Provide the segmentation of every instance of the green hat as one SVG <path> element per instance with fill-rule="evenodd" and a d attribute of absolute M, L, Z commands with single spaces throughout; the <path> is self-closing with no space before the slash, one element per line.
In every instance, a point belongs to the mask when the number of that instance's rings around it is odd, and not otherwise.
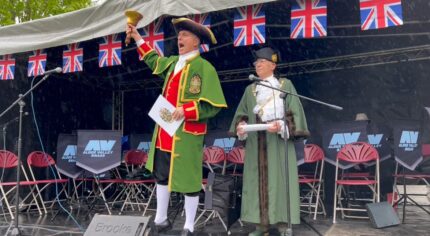
<path fill-rule="evenodd" d="M 207 27 L 192 20 L 188 18 L 183 17 L 181 18 L 172 19 L 172 22 L 176 31 L 176 32 L 180 32 L 182 30 L 186 30 L 191 32 L 197 36 L 200 39 L 201 43 L 207 43 L 216 44 L 217 42 L 215 37 L 212 31 Z"/>

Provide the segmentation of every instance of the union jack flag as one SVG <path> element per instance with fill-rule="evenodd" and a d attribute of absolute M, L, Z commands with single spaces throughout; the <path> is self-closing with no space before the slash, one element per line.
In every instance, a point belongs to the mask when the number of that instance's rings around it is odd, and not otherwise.
<path fill-rule="evenodd" d="M 157 52 L 159 56 L 164 56 L 164 31 L 162 25 L 163 21 L 163 17 L 151 23 L 142 29 L 141 34 L 142 34 L 142 38 Z"/>
<path fill-rule="evenodd" d="M 74 44 L 67 45 L 67 49 L 63 51 L 63 73 L 77 72 L 83 70 L 83 48 L 79 47 L 79 43 L 72 43 Z"/>
<path fill-rule="evenodd" d="M 198 14 L 194 15 L 191 17 L 190 18 L 194 21 L 203 25 L 209 28 L 210 28 L 211 20 L 211 19 L 208 13 L 204 14 Z M 210 51 L 209 50 L 209 44 L 201 44 L 199 49 L 201 53 Z"/>
<path fill-rule="evenodd" d="M 290 38 L 303 38 L 322 37 L 327 35 L 327 5 L 326 0 L 295 0 L 292 5 L 291 14 L 291 29 Z"/>
<path fill-rule="evenodd" d="M 5 55 L 0 58 L 0 80 L 13 80 L 14 78 L 15 63 L 15 59 L 11 56 L 13 55 Z"/>
<path fill-rule="evenodd" d="M 99 44 L 99 67 L 107 67 L 111 66 L 120 65 L 122 64 L 121 59 L 122 42 L 119 34 L 113 34 L 108 36 L 102 37 L 102 43 Z"/>
<path fill-rule="evenodd" d="M 260 44 L 265 43 L 265 13 L 262 9 L 263 4 L 258 4 L 237 8 L 234 18 L 234 47 L 243 46 L 255 44 Z"/>
<path fill-rule="evenodd" d="M 394 26 L 403 25 L 402 9 L 401 4 L 401 0 L 360 0 L 361 26 L 361 30 L 377 29 L 389 27 Z"/>
<path fill-rule="evenodd" d="M 28 67 L 28 77 L 41 75 L 44 74 L 45 70 L 46 63 L 47 57 L 47 53 L 43 50 L 37 50 L 32 52 L 34 54 L 31 56 L 29 56 Z"/>

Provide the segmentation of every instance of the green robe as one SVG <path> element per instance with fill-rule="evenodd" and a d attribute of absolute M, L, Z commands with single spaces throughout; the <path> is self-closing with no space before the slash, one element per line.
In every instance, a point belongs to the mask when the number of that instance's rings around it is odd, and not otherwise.
<path fill-rule="evenodd" d="M 285 154 L 284 141 L 279 134 L 266 132 L 268 176 L 268 214 L 270 224 L 275 224 L 281 222 L 287 222 L 286 192 L 285 177 Z M 257 132 L 249 132 L 246 141 L 246 153 L 244 166 L 243 181 L 242 199 L 241 220 L 254 223 L 260 223 L 259 179 L 258 174 L 258 137 Z M 300 224 L 300 205 L 298 175 L 295 151 L 293 141 L 288 141 L 289 174 L 291 217 L 291 224 Z M 236 134 L 236 127 L 239 122 L 246 119 L 248 124 L 256 124 L 256 115 L 252 112 L 256 104 L 255 84 L 251 84 L 246 89 L 239 104 L 235 114 L 229 131 Z M 307 135 L 309 134 L 303 108 L 298 97 L 289 95 L 287 98 L 288 109 L 293 113 L 295 128 L 293 135 Z M 290 80 L 284 79 L 280 79 L 281 88 L 292 93 L 297 93 Z"/>
<path fill-rule="evenodd" d="M 213 66 L 199 55 L 188 60 L 182 71 L 179 86 L 177 106 L 181 106 L 186 103 L 193 102 L 197 103 L 198 117 L 196 121 L 185 120 L 174 134 L 172 147 L 168 189 L 175 192 L 188 193 L 201 191 L 202 177 L 203 143 L 207 128 L 207 123 L 208 119 L 216 115 L 221 109 L 227 107 L 218 76 Z M 153 73 L 164 79 L 163 92 L 166 88 L 168 79 L 174 68 L 179 58 L 178 56 L 164 57 L 160 57 L 154 50 L 144 54 L 143 59 Z M 147 170 L 153 171 L 154 156 L 158 125 L 156 125 L 154 131 L 150 149 L 146 166 Z"/>

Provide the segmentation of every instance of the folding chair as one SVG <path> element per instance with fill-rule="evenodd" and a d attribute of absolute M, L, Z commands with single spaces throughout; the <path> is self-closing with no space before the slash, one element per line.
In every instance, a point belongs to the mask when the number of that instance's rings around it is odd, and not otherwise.
<path fill-rule="evenodd" d="M 59 197 L 63 192 L 68 200 L 68 195 L 66 190 L 66 186 L 68 182 L 68 179 L 63 179 L 60 174 L 56 166 L 55 161 L 52 156 L 46 153 L 39 151 L 34 151 L 29 154 L 27 158 L 27 162 L 29 169 L 32 181 L 36 182 L 36 188 L 39 198 L 42 202 L 42 206 L 46 214 L 47 210 L 45 204 L 51 203 L 51 208 L 55 202 L 55 199 L 59 199 Z M 44 201 L 41 193 L 50 188 L 47 187 L 54 185 L 62 184 L 62 188 L 56 188 L 57 192 L 55 198 L 52 200 Z M 41 179 L 40 176 L 36 177 L 35 172 L 37 173 L 41 171 L 45 171 L 41 173 L 48 173 L 47 179 Z"/>
<path fill-rule="evenodd" d="M 349 206 L 343 207 L 342 200 L 347 199 L 347 196 L 342 196 L 343 191 L 342 191 L 345 186 L 367 186 L 372 192 L 372 196 L 371 202 L 379 202 L 380 200 L 379 157 L 377 150 L 370 144 L 363 142 L 356 142 L 345 145 L 338 153 L 336 159 L 335 187 L 334 196 L 334 200 L 333 223 L 336 223 L 336 214 L 338 210 L 341 210 L 342 218 L 368 218 L 367 216 L 351 215 L 346 214 L 345 211 L 352 212 L 366 212 L 367 210 L 363 207 L 357 208 L 353 208 Z M 370 179 L 357 179 L 353 178 L 349 179 L 339 179 L 339 160 L 356 164 L 363 163 L 369 163 L 376 162 L 375 169 L 375 175 Z"/>
<path fill-rule="evenodd" d="M 203 156 L 203 160 L 204 166 L 205 167 L 209 169 L 209 171 L 214 173 L 218 171 L 222 174 L 225 174 L 226 158 L 225 152 L 223 148 L 215 146 L 211 146 L 204 148 Z"/>
<path fill-rule="evenodd" d="M 307 203 L 301 203 L 301 207 L 305 207 L 308 209 L 302 211 L 308 212 L 309 214 L 313 213 L 314 215 L 313 219 L 316 220 L 317 213 L 324 214 L 322 215 L 326 216 L 326 211 L 320 195 L 323 182 L 322 178 L 324 169 L 324 153 L 322 149 L 318 146 L 314 144 L 306 144 L 304 148 L 304 163 L 310 165 L 314 166 L 313 174 L 309 175 L 305 174 L 299 174 L 299 183 L 302 189 L 307 188 L 307 191 L 300 191 L 306 193 L 300 198 L 304 201 L 307 201 Z M 321 211 L 317 212 L 319 207 L 321 207 Z"/>
<path fill-rule="evenodd" d="M 94 181 L 94 178 L 89 178 L 83 174 L 85 174 L 85 172 L 84 172 L 77 178 L 75 178 L 71 179 L 73 187 L 72 189 L 72 193 L 70 194 L 71 200 L 72 202 L 76 202 L 79 203 L 81 198 L 84 198 L 85 193 L 88 193 L 89 190 L 89 187 L 87 186 L 92 186 Z M 86 198 L 87 200 L 89 196 L 87 196 Z M 90 194 L 91 192 L 91 191 L 89 192 Z"/>
<path fill-rule="evenodd" d="M 418 183 L 422 182 L 430 189 L 430 173 L 421 173 L 416 171 L 409 173 L 406 172 L 405 167 L 400 168 L 398 162 L 396 162 L 395 173 L 393 174 L 394 178 L 393 191 L 393 198 L 391 202 L 393 206 L 397 204 L 401 201 L 403 201 L 403 205 L 402 209 L 403 213 L 402 219 L 402 223 L 404 223 L 406 218 L 406 207 L 408 200 L 415 205 L 420 208 L 428 214 L 430 214 L 430 211 L 418 203 L 412 198 L 409 196 L 425 196 L 425 194 L 408 194 L 406 186 L 407 185 L 406 180 L 414 180 Z M 423 158 L 430 158 L 430 144 L 422 144 L 422 154 Z M 401 180 L 403 187 L 403 193 L 400 193 L 398 186 L 399 179 Z M 400 197 L 397 199 L 393 199 L 396 195 Z"/>
<path fill-rule="evenodd" d="M 109 174 L 107 178 L 94 174 L 93 190 L 88 197 L 91 197 L 91 194 L 94 194 L 94 199 L 92 205 L 93 208 L 97 200 L 101 198 L 109 215 L 113 215 L 111 209 L 109 205 L 113 205 L 118 202 L 118 195 L 121 194 L 121 191 L 124 181 L 119 173 L 118 169 L 115 168 L 107 172 Z M 107 201 L 106 193 L 114 187 L 115 192 L 107 196 L 113 201 Z"/>
<path fill-rule="evenodd" d="M 0 202 L 4 202 L 12 219 L 15 219 L 14 215 L 12 211 L 13 206 L 10 204 L 9 200 L 15 197 L 17 185 L 19 183 L 15 181 L 7 182 L 3 181 L 3 177 L 8 175 L 9 170 L 16 169 L 18 165 L 18 157 L 13 153 L 9 151 L 5 150 L 0 150 L 0 168 L 1 168 L 0 172 L 2 173 L 0 185 L 1 196 L 0 197 Z M 30 194 L 32 197 L 32 201 L 30 205 L 34 202 L 38 210 L 40 215 L 43 215 L 39 205 L 36 194 L 34 194 L 33 190 L 37 184 L 33 181 L 29 181 L 27 175 L 21 164 L 21 170 L 26 181 L 19 181 L 20 186 L 25 186 L 30 188 Z M 24 198 L 20 205 L 24 204 Z"/>
<path fill-rule="evenodd" d="M 226 160 L 228 165 L 229 163 L 233 164 L 233 171 L 231 174 L 231 175 L 238 176 L 242 176 L 242 173 L 240 173 L 237 171 L 237 167 L 239 166 L 243 166 L 244 165 L 245 153 L 245 148 L 242 146 L 237 146 L 239 147 L 234 147 L 226 156 Z"/>
<path fill-rule="evenodd" d="M 122 207 L 120 211 L 120 215 L 122 213 L 126 205 L 130 205 L 133 211 L 134 209 L 133 205 L 137 205 L 139 211 L 142 204 L 143 208 L 143 216 L 145 215 L 148 208 L 152 199 L 154 194 L 155 181 L 152 177 L 151 179 L 124 179 L 123 183 L 124 187 L 123 194 L 125 195 L 125 199 Z M 133 177 L 139 173 L 137 172 L 144 170 L 144 166 L 148 158 L 147 153 L 141 150 L 131 150 L 126 152 L 124 159 L 127 171 L 128 171 L 128 176 Z"/>

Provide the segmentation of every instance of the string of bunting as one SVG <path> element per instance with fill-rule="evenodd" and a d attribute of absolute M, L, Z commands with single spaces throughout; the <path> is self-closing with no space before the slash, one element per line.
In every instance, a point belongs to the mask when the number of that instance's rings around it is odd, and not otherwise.
<path fill-rule="evenodd" d="M 323 37 L 327 36 L 327 0 L 291 0 L 291 21 L 290 38 L 294 39 Z M 264 44 L 266 41 L 266 18 L 263 4 L 257 4 L 236 8 L 234 17 L 233 28 L 233 43 L 234 47 L 246 46 L 258 44 Z M 401 0 L 360 0 L 360 4 L 361 30 L 380 29 L 395 26 L 403 25 L 403 21 Z M 122 42 L 119 34 L 113 34 L 101 38 L 99 45 L 99 67 L 108 67 L 121 65 Z M 164 43 L 163 16 L 139 30 L 143 38 L 156 50 L 159 55 L 164 55 Z M 71 73 L 83 71 L 83 58 L 84 50 L 77 42 L 66 46 L 63 52 L 63 73 Z M 44 74 L 47 60 L 47 54 L 45 49 L 42 49 L 33 51 L 28 60 L 28 77 L 36 76 Z M 13 55 L 4 55 L 0 57 L 0 80 L 14 80 L 15 60 Z M 209 27 L 211 26 L 211 20 L 210 16 L 207 12 L 206 14 L 199 14 L 188 16 L 193 20 Z M 200 49 L 201 53 L 209 51 L 209 45 L 203 44 Z"/>

